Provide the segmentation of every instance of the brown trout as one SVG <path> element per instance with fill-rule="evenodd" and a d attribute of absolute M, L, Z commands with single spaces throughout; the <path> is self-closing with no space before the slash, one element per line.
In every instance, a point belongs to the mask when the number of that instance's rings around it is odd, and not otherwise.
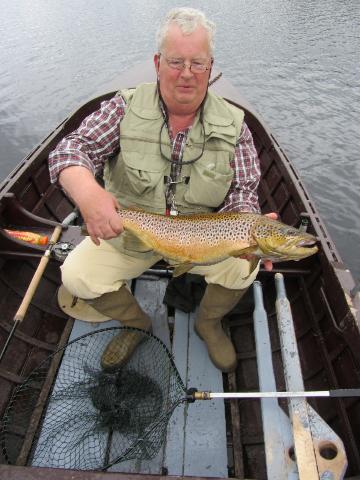
<path fill-rule="evenodd" d="M 174 272 L 174 276 L 179 275 L 189 270 L 196 265 L 208 265 L 217 263 L 230 257 L 237 257 L 250 256 L 253 260 L 253 270 L 261 257 L 274 261 L 299 260 L 316 253 L 318 249 L 315 244 L 316 240 L 314 236 L 260 214 L 250 213 L 217 213 L 186 215 L 181 215 L 175 217 L 149 213 L 140 210 L 120 209 L 119 214 L 123 222 L 124 230 L 129 231 L 147 246 L 177 266 Z"/>

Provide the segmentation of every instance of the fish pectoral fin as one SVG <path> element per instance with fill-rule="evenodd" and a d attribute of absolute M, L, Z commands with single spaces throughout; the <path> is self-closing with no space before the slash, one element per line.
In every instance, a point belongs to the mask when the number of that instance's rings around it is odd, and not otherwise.
<path fill-rule="evenodd" d="M 173 277 L 177 277 L 185 273 L 186 273 L 194 267 L 194 265 L 190 263 L 183 263 L 185 264 L 180 264 L 175 266 L 173 273 Z"/>
<path fill-rule="evenodd" d="M 258 256 L 256 254 L 258 250 L 258 248 L 256 244 L 255 246 L 251 246 L 231 252 L 228 254 L 233 257 L 246 259 L 249 263 L 249 273 L 245 278 L 244 276 L 244 280 L 248 279 L 253 272 L 254 272 L 257 267 L 260 260 Z"/>
<path fill-rule="evenodd" d="M 237 250 L 236 250 L 229 252 L 229 256 L 241 258 L 242 257 L 247 258 L 245 257 L 253 255 L 255 254 L 257 250 L 257 246 L 252 246 Z"/>
<path fill-rule="evenodd" d="M 254 258 L 248 260 L 250 265 L 249 266 L 249 274 L 245 277 L 243 277 L 243 280 L 247 280 L 253 272 L 254 272 L 258 265 L 260 261 L 260 259 L 256 257 L 252 257 Z"/>
<path fill-rule="evenodd" d="M 261 260 L 257 257 L 254 257 L 249 260 L 250 265 L 249 270 L 249 276 L 254 272 L 258 265 L 260 261 Z"/>

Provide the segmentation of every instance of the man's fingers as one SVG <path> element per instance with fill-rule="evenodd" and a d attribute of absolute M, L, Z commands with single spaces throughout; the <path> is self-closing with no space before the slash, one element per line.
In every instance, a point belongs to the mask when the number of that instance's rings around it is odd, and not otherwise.
<path fill-rule="evenodd" d="M 273 267 L 273 264 L 271 260 L 264 260 L 264 267 L 266 271 L 272 271 Z"/>
<path fill-rule="evenodd" d="M 272 219 L 276 220 L 278 217 L 277 213 L 273 212 L 269 213 L 264 215 Z"/>
<path fill-rule="evenodd" d="M 100 245 L 100 241 L 98 237 L 94 236 L 90 236 L 91 239 L 94 244 L 98 246 Z"/>
<path fill-rule="evenodd" d="M 112 219 L 108 220 L 105 224 L 105 222 L 98 223 L 93 221 L 86 224 L 87 229 L 87 233 L 91 238 L 95 245 L 100 245 L 100 239 L 108 240 L 119 236 L 123 232 L 123 228 L 122 223 L 117 216 Z"/>
<path fill-rule="evenodd" d="M 123 231 L 123 225 L 118 215 L 117 215 L 109 219 L 109 224 L 111 232 L 116 236 L 120 235 Z"/>

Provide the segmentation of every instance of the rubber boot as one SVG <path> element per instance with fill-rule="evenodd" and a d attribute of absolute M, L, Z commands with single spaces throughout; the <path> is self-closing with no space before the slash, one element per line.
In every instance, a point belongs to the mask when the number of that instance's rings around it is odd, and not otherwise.
<path fill-rule="evenodd" d="M 106 293 L 95 299 L 87 301 L 93 308 L 102 314 L 120 321 L 122 325 L 141 329 L 147 331 L 151 329 L 151 320 L 140 307 L 136 300 L 125 285 L 117 291 Z M 108 371 L 112 371 L 126 363 L 130 358 L 136 348 L 143 338 L 143 335 L 139 332 L 124 331 L 115 336 L 106 347 L 101 358 L 101 365 L 104 370 Z"/>
<path fill-rule="evenodd" d="M 221 322 L 223 317 L 235 307 L 247 290 L 247 288 L 242 290 L 231 290 L 216 284 L 208 284 L 206 290 L 199 307 L 199 311 L 195 323 L 195 330 L 202 340 L 206 343 L 210 359 L 217 368 L 224 372 L 230 372 L 235 370 L 237 363 L 237 359 L 235 349 L 230 339 L 223 330 Z"/>

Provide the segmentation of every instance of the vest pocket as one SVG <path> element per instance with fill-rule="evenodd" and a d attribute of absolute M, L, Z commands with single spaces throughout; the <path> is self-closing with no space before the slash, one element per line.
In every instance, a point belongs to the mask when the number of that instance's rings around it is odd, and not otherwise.
<path fill-rule="evenodd" d="M 192 168 L 188 188 L 184 195 L 184 199 L 191 204 L 216 208 L 223 202 L 230 187 L 233 177 L 233 172 L 229 165 L 221 171 L 215 169 L 215 164 L 213 163 L 207 166 L 199 165 L 195 163 Z"/>
<path fill-rule="evenodd" d="M 142 156 L 135 152 L 123 152 L 123 162 L 121 176 L 121 182 L 124 190 L 134 194 L 143 196 L 148 194 L 151 196 L 160 189 L 163 194 L 164 173 L 165 169 L 164 164 L 159 162 L 159 156 L 146 154 Z"/>

